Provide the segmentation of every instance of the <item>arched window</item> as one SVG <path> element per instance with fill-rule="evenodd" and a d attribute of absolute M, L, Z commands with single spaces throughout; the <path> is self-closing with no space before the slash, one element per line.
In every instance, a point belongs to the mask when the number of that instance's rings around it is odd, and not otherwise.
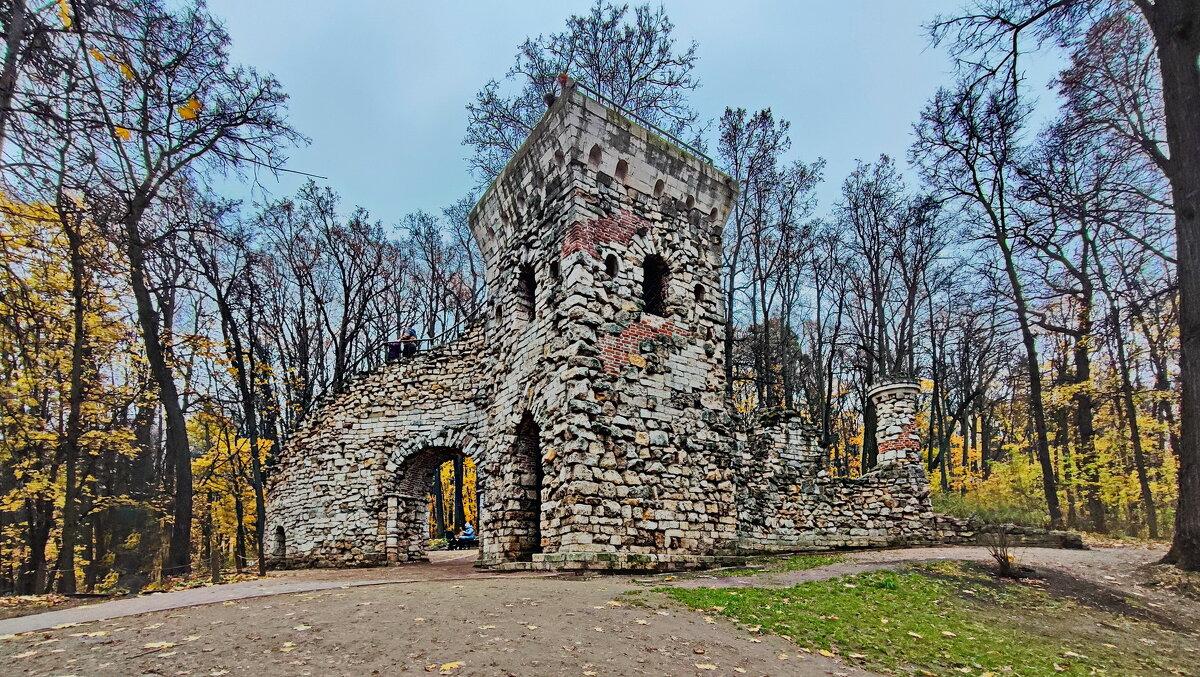
<path fill-rule="evenodd" d="M 536 282 L 533 268 L 528 264 L 524 264 L 519 267 L 518 282 L 518 294 L 517 305 L 518 313 L 524 320 L 529 321 L 533 320 L 536 314 Z"/>
<path fill-rule="evenodd" d="M 669 269 L 665 261 L 659 255 L 649 255 L 643 262 L 643 281 L 642 286 L 644 309 L 646 313 L 658 316 L 666 316 L 666 300 L 669 277 Z"/>
<path fill-rule="evenodd" d="M 703 302 L 705 294 L 704 286 L 701 284 L 696 284 L 694 287 L 694 293 L 695 301 L 699 303 Z"/>
<path fill-rule="evenodd" d="M 622 159 L 617 162 L 615 173 L 615 179 L 623 184 L 626 179 L 628 171 L 628 161 Z"/>
<path fill-rule="evenodd" d="M 286 541 L 285 532 L 282 526 L 276 526 L 274 535 L 275 539 L 275 551 L 274 555 L 279 558 L 282 558 L 286 556 Z"/>
<path fill-rule="evenodd" d="M 608 254 L 605 259 L 605 270 L 606 274 L 610 279 L 615 277 L 619 271 L 619 262 L 617 256 L 614 254 Z"/>
<path fill-rule="evenodd" d="M 665 187 L 665 182 L 663 179 L 659 179 L 655 184 L 653 191 L 653 196 L 657 199 L 662 197 Z"/>
<path fill-rule="evenodd" d="M 595 170 L 599 169 L 602 159 L 602 149 L 598 144 L 594 144 L 589 153 L 588 160 L 589 168 Z"/>

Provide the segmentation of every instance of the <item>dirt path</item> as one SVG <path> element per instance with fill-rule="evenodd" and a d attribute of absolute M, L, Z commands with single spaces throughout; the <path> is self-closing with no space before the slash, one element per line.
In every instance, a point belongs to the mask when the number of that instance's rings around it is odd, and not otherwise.
<path fill-rule="evenodd" d="M 318 569 L 272 572 L 267 578 L 228 584 L 140 596 L 77 606 L 59 610 L 0 620 L 0 636 L 49 629 L 68 623 L 80 624 L 94 621 L 258 597 L 350 587 L 438 580 L 454 581 L 506 577 L 543 577 L 553 575 L 545 573 L 515 574 L 497 574 L 472 567 L 478 553 L 472 552 L 433 552 L 429 563 L 401 566 L 364 569 Z"/>
<path fill-rule="evenodd" d="M 283 677 L 297 675 L 345 676 L 450 674 L 475 676 L 588 675 L 753 675 L 764 676 L 871 675 L 834 660 L 804 652 L 780 637 L 756 637 L 715 618 L 673 606 L 649 606 L 621 594 L 638 588 L 625 577 L 584 580 L 556 578 L 467 579 L 459 582 L 427 581 L 348 588 L 249 599 L 155 613 L 24 635 L 0 642 L 0 659 L 5 675 L 78 675 L 97 676 L 162 675 Z"/>
<path fill-rule="evenodd" d="M 0 622 L 0 634 L 14 632 L 3 625 L 20 621 L 38 629 L 101 618 L 81 626 L 45 630 L 0 641 L 0 657 L 9 675 L 154 675 L 231 676 L 445 674 L 462 675 L 869 675 L 832 659 L 806 653 L 779 637 L 756 637 L 719 619 L 668 604 L 660 597 L 636 593 L 663 582 L 661 577 L 542 578 L 491 574 L 473 569 L 467 557 L 385 569 L 285 572 L 260 581 L 137 598 Z M 1200 614 L 1170 593 L 1137 587 L 1134 572 L 1162 555 L 1139 547 L 1074 551 L 1029 548 L 1018 551 L 1021 563 L 1061 571 L 1120 591 L 1178 615 Z M 805 571 L 737 577 L 703 574 L 670 582 L 682 586 L 782 586 L 929 559 L 986 559 L 983 548 L 948 547 L 851 553 L 844 562 Z M 82 621 L 60 615 L 87 612 Z M 131 605 L 140 602 L 155 604 L 152 610 Z"/>

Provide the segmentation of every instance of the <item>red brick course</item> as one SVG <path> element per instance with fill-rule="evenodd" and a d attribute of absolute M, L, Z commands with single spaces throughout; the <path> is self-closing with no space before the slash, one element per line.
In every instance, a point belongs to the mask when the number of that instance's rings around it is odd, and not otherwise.
<path fill-rule="evenodd" d="M 607 373 L 619 374 L 624 365 L 629 364 L 629 356 L 639 354 L 639 346 L 643 340 L 665 336 L 687 336 L 688 332 L 676 327 L 671 320 L 656 318 L 652 323 L 643 318 L 632 323 L 618 334 L 603 334 L 600 339 L 601 360 Z"/>
<path fill-rule="evenodd" d="M 596 248 L 600 243 L 617 243 L 626 246 L 639 228 L 649 226 L 649 222 L 627 210 L 621 210 L 614 216 L 591 220 L 586 222 L 577 222 L 568 227 L 561 254 L 563 258 L 577 251 L 584 251 L 597 259 L 601 258 Z"/>

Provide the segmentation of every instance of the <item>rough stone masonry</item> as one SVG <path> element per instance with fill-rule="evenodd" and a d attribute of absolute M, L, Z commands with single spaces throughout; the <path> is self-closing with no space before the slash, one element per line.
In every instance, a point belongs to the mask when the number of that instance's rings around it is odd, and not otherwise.
<path fill-rule="evenodd" d="M 461 454 L 476 461 L 481 565 L 502 567 L 668 569 L 702 566 L 751 552 L 924 543 L 970 539 L 972 525 L 933 514 L 915 423 L 918 388 L 909 382 L 880 385 L 868 393 L 879 409 L 879 466 L 858 478 L 833 477 L 826 471 L 816 437 L 795 412 L 771 411 L 748 420 L 737 416 L 725 398 L 722 343 L 725 329 L 720 281 L 722 229 L 738 189 L 730 176 L 569 85 L 475 207 L 469 222 L 487 266 L 487 311 L 456 341 L 361 375 L 321 403 L 282 450 L 268 490 L 267 526 L 274 564 L 282 566 L 362 566 L 422 559 L 428 532 L 427 490 L 439 465 Z"/>

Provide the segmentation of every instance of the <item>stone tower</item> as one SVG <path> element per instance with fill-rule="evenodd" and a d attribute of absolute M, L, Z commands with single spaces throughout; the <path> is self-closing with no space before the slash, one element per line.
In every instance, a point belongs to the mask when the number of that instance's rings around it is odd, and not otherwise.
<path fill-rule="evenodd" d="M 618 553 L 652 560 L 709 554 L 732 542 L 735 532 L 727 440 L 713 428 L 725 412 L 720 344 L 723 336 L 720 295 L 721 231 L 736 190 L 732 181 L 709 164 L 571 87 L 555 102 L 473 211 L 470 223 L 487 263 L 493 315 L 488 321 L 494 364 L 512 365 L 494 393 L 492 431 L 501 435 L 528 411 L 541 432 L 542 458 L 540 559 L 562 560 L 566 553 Z M 484 547 L 487 559 L 504 559 L 507 550 Z M 506 443 L 496 450 L 502 460 Z"/>

